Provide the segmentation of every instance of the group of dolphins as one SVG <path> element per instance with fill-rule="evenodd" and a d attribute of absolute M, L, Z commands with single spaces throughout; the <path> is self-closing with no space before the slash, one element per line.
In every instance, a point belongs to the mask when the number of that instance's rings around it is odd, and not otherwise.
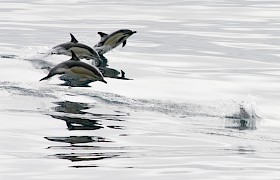
<path fill-rule="evenodd" d="M 64 74 L 71 78 L 75 77 L 78 81 L 85 82 L 102 81 L 100 82 L 108 83 L 104 79 L 104 69 L 107 65 L 107 59 L 103 55 L 107 52 L 115 48 L 121 44 L 122 44 L 123 48 L 126 44 L 127 39 L 137 31 L 132 31 L 128 29 L 121 29 L 109 34 L 107 34 L 102 32 L 98 32 L 101 38 L 101 39 L 93 48 L 80 42 L 70 33 L 71 41 L 56 46 L 52 49 L 51 54 L 61 54 L 71 56 L 71 59 L 63 62 L 57 65 L 51 69 L 46 77 L 40 79 L 40 81 L 48 79 L 55 75 L 60 75 Z M 94 63 L 91 64 L 80 61 L 83 58 L 88 60 L 92 60 Z M 124 73 L 122 70 L 122 76 L 124 79 Z"/>

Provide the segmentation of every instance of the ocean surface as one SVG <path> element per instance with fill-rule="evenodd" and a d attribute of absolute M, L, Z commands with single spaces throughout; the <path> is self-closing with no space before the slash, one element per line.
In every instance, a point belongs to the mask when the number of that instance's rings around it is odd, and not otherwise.
<path fill-rule="evenodd" d="M 0 160 L 0 180 L 49 180 L 53 179 L 70 180 L 114 179 L 119 180 L 180 180 L 184 179 L 201 180 L 280 180 L 280 1 L 274 0 L 160 0 L 123 1 L 75 0 L 25 0 L 0 0 Z M 119 71 L 123 70 L 128 80 L 105 78 L 108 83 L 92 82 L 89 87 L 74 87 L 62 86 L 63 81 L 56 76 L 47 81 L 38 81 L 48 74 L 48 69 L 71 58 L 63 55 L 47 55 L 48 50 L 57 45 L 69 41 L 71 32 L 79 41 L 93 47 L 100 39 L 97 31 L 111 33 L 119 29 L 130 29 L 137 32 L 128 39 L 125 47 L 119 47 L 105 54 L 110 68 Z"/>

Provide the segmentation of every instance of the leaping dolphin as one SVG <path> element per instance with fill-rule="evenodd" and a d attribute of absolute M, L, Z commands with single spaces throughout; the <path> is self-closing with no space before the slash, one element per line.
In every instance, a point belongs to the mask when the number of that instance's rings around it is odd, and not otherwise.
<path fill-rule="evenodd" d="M 121 43 L 123 48 L 126 44 L 126 41 L 128 37 L 129 37 L 133 34 L 137 32 L 136 31 L 132 31 L 128 29 L 122 29 L 117 31 L 116 31 L 110 34 L 107 34 L 103 32 L 98 32 L 99 36 L 100 34 L 101 39 L 94 47 L 98 53 L 102 55 L 111 50 L 115 48 L 119 45 L 120 45 Z"/>
<path fill-rule="evenodd" d="M 78 58 L 82 58 L 91 59 L 95 61 L 96 65 L 100 64 L 102 60 L 101 60 L 99 55 L 96 50 L 84 44 L 78 42 L 78 41 L 74 36 L 74 35 L 70 33 L 71 39 L 71 40 L 72 41 L 61 44 L 60 44 L 54 47 L 53 48 L 52 53 L 55 54 L 61 54 L 70 56 L 72 55 L 71 52 L 72 51 L 75 53 Z"/>
<path fill-rule="evenodd" d="M 48 79 L 55 75 L 66 74 L 71 76 L 75 76 L 79 77 L 81 81 L 89 80 L 92 81 L 100 81 L 106 83 L 107 83 L 104 79 L 103 75 L 102 74 L 98 68 L 89 64 L 83 62 L 79 60 L 79 59 L 71 49 L 72 56 L 73 57 L 69 60 L 61 63 L 52 68 L 47 76 L 41 79 L 40 81 Z"/>

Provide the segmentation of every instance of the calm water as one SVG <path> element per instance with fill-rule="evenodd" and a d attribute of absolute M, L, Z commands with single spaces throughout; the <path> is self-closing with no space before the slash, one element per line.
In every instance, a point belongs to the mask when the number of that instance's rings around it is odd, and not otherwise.
<path fill-rule="evenodd" d="M 72 180 L 77 179 L 209 179 L 261 179 L 280 179 L 280 104 L 279 100 L 280 81 L 280 1 L 250 0 L 192 1 L 188 0 L 142 1 L 105 1 L 71 0 L 64 1 L 42 0 L 35 1 L 1 0 L 0 5 L 0 103 L 0 159 L 0 179 L 46 179 Z M 107 84 L 99 82 L 90 83 L 91 87 L 71 87 L 61 86 L 62 81 L 55 77 L 48 81 L 38 82 L 48 73 L 47 69 L 70 58 L 62 55 L 43 55 L 54 46 L 70 40 L 69 33 L 73 33 L 80 42 L 93 46 L 99 41 L 98 30 L 109 33 L 124 28 L 138 31 L 128 41 L 124 48 L 120 47 L 106 54 L 110 68 L 125 71 L 127 77 L 134 80 L 125 80 L 106 78 Z"/>

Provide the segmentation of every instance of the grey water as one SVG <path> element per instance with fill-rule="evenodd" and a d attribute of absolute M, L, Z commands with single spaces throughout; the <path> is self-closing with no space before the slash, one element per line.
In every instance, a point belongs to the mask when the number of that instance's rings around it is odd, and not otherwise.
<path fill-rule="evenodd" d="M 280 176 L 280 114 L 279 110 L 280 70 L 280 2 L 260 0 L 204 0 L 122 1 L 74 0 L 60 1 L 46 0 L 10 1 L 0 0 L 0 159 L 0 179 L 12 180 L 17 179 L 59 179 L 63 180 L 86 179 L 207 179 L 277 180 Z M 93 47 L 100 39 L 98 32 L 110 33 L 120 29 L 130 29 L 137 32 L 128 39 L 125 47 L 119 47 L 105 54 L 110 70 L 114 73 L 124 71 L 128 80 L 106 77 L 107 84 L 100 82 L 92 82 L 86 87 L 74 87 L 62 86 L 63 82 L 58 75 L 45 82 L 38 82 L 53 66 L 71 58 L 63 55 L 48 55 L 49 50 L 56 45 L 70 41 L 70 32 L 81 42 Z"/>

